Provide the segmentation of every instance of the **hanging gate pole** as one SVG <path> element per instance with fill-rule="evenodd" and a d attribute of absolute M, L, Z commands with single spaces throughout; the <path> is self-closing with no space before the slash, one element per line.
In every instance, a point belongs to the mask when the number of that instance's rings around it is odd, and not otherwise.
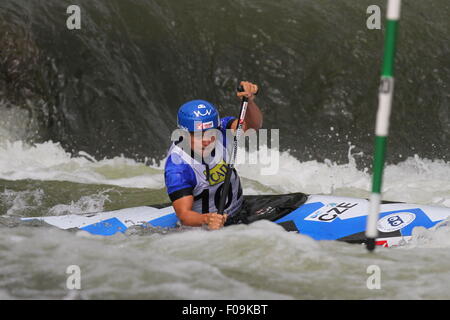
<path fill-rule="evenodd" d="M 373 167 L 372 190 L 370 201 L 369 213 L 367 221 L 366 232 L 367 241 L 366 246 L 369 251 L 373 251 L 375 247 L 375 241 L 378 234 L 377 225 L 381 200 L 381 196 L 382 180 L 386 149 L 386 145 L 389 127 L 389 121 L 391 110 L 392 100 L 394 89 L 394 66 L 396 43 L 398 24 L 400 17 L 401 0 L 388 0 L 387 15 L 387 23 L 385 37 L 385 43 L 383 63 L 379 93 L 379 103 L 376 121 L 375 136 L 375 147 Z"/>

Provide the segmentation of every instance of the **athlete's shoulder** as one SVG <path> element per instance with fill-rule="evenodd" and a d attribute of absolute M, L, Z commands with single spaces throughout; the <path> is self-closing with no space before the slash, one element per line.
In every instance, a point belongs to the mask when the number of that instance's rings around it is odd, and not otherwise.
<path fill-rule="evenodd" d="M 183 160 L 181 156 L 175 153 L 171 153 L 166 160 L 165 166 L 165 170 L 164 174 L 166 187 L 169 195 L 174 192 L 183 189 L 190 188 L 194 188 L 196 184 L 196 179 L 195 174 L 192 167 L 187 163 Z"/>
<path fill-rule="evenodd" d="M 173 153 L 169 153 L 165 163 L 165 170 L 170 169 L 178 168 L 178 169 L 185 166 L 187 164 L 179 154 L 172 152 Z"/>

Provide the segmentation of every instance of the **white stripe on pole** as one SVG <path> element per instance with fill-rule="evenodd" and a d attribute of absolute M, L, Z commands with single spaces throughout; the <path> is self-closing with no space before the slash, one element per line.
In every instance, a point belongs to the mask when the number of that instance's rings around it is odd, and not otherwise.
<path fill-rule="evenodd" d="M 390 20 L 399 20 L 400 16 L 401 4 L 401 0 L 389 0 L 388 2 L 387 15 L 387 19 Z"/>
<path fill-rule="evenodd" d="M 378 234 L 377 230 L 377 226 L 378 217 L 380 209 L 381 198 L 381 194 L 376 193 L 372 193 L 370 197 L 370 203 L 369 212 L 366 229 L 366 236 L 369 238 L 376 238 Z"/>
<path fill-rule="evenodd" d="M 388 136 L 389 124 L 394 86 L 394 78 L 390 77 L 383 77 L 381 86 L 379 94 L 379 104 L 377 113 L 375 134 L 378 136 Z M 385 86 L 385 88 L 382 87 Z"/>

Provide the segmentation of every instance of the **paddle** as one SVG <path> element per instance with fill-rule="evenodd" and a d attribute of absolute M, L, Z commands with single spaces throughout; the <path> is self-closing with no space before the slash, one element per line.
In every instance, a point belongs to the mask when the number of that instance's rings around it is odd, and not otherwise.
<path fill-rule="evenodd" d="M 242 128 L 244 121 L 247 109 L 248 103 L 248 98 L 244 96 L 242 98 L 239 117 L 238 119 L 238 123 L 235 136 L 234 135 L 232 154 L 231 160 L 228 164 L 225 179 L 223 186 L 218 209 L 218 214 L 223 214 L 224 212 L 225 204 L 227 199 L 230 186 L 231 179 L 231 175 L 234 168 L 234 164 L 236 159 L 237 150 L 237 146 L 239 138 L 242 132 Z M 239 86 L 237 90 L 242 93 L 244 90 L 243 86 Z"/>

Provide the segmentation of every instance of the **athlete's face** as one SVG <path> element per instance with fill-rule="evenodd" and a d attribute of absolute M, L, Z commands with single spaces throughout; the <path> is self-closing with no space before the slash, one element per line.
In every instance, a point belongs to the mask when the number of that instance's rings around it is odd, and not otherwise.
<path fill-rule="evenodd" d="M 191 133 L 191 147 L 194 152 L 205 157 L 209 155 L 211 153 L 215 146 L 216 137 L 213 131 L 215 130 L 206 130 L 208 131 L 201 132 Z"/>

